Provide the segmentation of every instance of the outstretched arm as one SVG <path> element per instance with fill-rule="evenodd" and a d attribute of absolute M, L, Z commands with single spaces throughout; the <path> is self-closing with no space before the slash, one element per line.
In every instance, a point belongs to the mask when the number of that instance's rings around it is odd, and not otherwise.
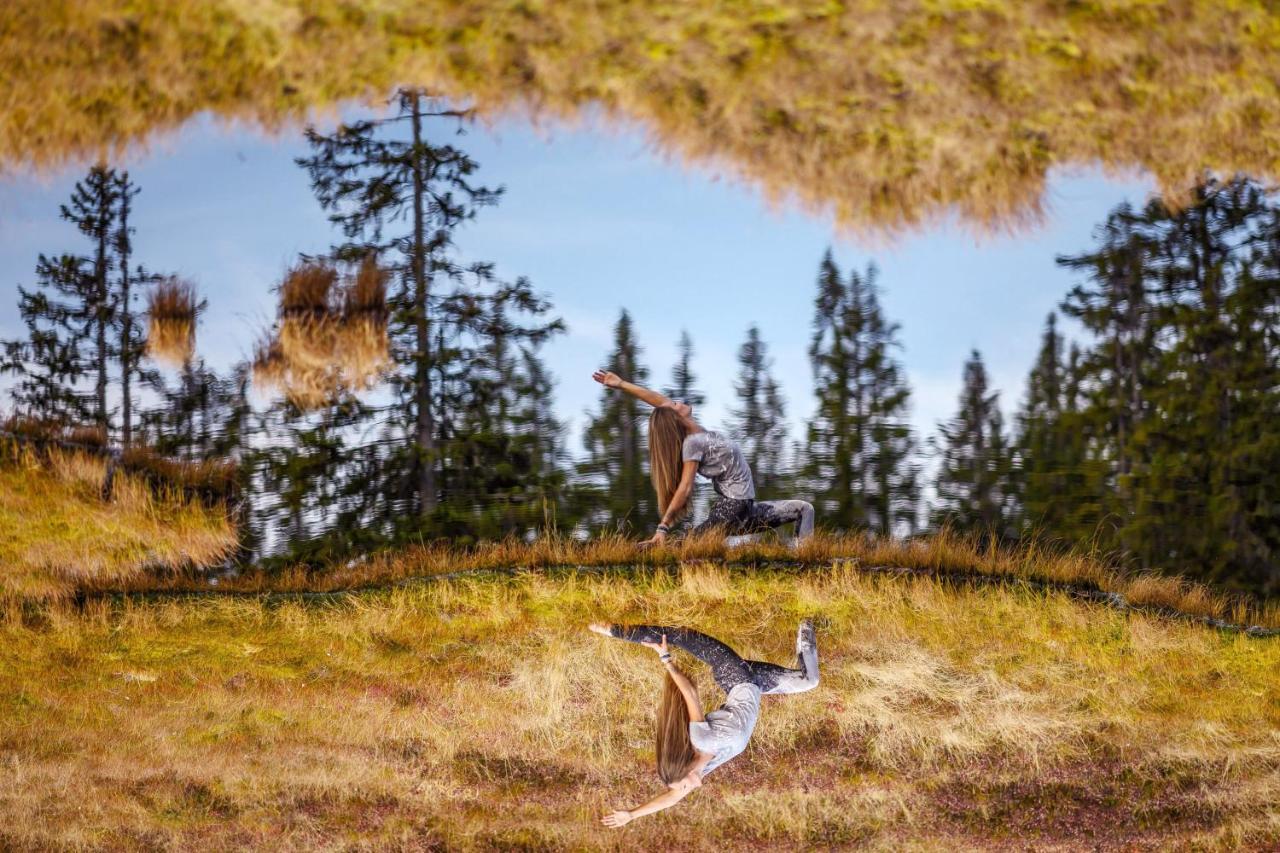
<path fill-rule="evenodd" d="M 637 817 L 649 814 L 670 807 L 685 797 L 694 788 L 690 786 L 682 786 L 675 788 L 670 788 L 636 809 L 616 811 L 602 818 L 602 822 L 607 825 L 616 827 L 624 825 Z"/>
<path fill-rule="evenodd" d="M 593 379 L 609 387 L 622 390 L 655 407 L 661 406 L 672 403 L 670 399 L 660 393 L 641 387 L 623 379 L 611 371 L 598 370 L 593 373 Z"/>

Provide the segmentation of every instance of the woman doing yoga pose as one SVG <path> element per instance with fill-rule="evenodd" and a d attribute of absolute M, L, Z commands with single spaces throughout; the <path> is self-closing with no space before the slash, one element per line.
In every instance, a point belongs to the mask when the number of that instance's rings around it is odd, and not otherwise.
<path fill-rule="evenodd" d="M 624 380 L 611 371 L 598 370 L 592 377 L 606 387 L 620 389 L 653 406 L 648 429 L 651 479 L 662 515 L 656 533 L 642 545 L 655 545 L 664 541 L 673 524 L 685 516 L 696 473 L 710 479 L 718 496 L 706 520 L 693 529 L 694 534 L 719 528 L 730 535 L 752 533 L 795 522 L 798 540 L 812 535 L 815 511 L 810 503 L 802 500 L 756 501 L 752 474 L 737 443 L 718 432 L 703 429 L 693 418 L 691 406 Z"/>
<path fill-rule="evenodd" d="M 638 817 L 672 806 L 701 784 L 704 776 L 744 750 L 758 719 L 761 695 L 805 692 L 818 686 L 818 658 L 812 622 L 803 619 L 797 631 L 795 669 L 766 662 L 744 659 L 725 643 L 698 631 L 678 626 L 591 624 L 588 629 L 607 636 L 639 643 L 657 651 L 667 671 L 657 717 L 656 745 L 657 773 L 669 789 L 636 809 L 615 811 L 601 818 L 605 825 L 619 827 Z M 716 683 L 726 694 L 726 701 L 718 708 L 704 715 L 696 687 L 674 663 L 667 646 L 668 640 L 709 665 Z"/>

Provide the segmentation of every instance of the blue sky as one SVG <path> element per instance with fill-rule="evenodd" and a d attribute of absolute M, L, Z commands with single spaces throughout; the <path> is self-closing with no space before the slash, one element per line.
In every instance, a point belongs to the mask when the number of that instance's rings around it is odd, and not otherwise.
<path fill-rule="evenodd" d="M 725 423 L 732 396 L 736 352 L 750 324 L 759 325 L 773 357 L 796 436 L 813 410 L 813 389 L 806 351 L 818 262 L 829 245 L 842 271 L 876 263 L 885 314 L 900 325 L 901 356 L 913 391 L 912 421 L 923 436 L 955 410 L 963 362 L 972 348 L 981 350 L 1007 414 L 1019 401 L 1044 321 L 1076 279 L 1053 262 L 1055 253 L 1076 253 L 1092 247 L 1092 229 L 1123 199 L 1140 205 L 1154 185 L 1149 179 L 1109 180 L 1093 169 L 1050 174 L 1047 223 L 1017 237 L 978 238 L 952 221 L 888 245 L 869 245 L 835 232 L 831 218 L 769 207 L 754 187 L 660 155 L 640 131 L 586 122 L 574 127 L 507 122 L 455 137 L 442 125 L 437 129 L 477 159 L 482 182 L 507 187 L 503 201 L 466 226 L 458 240 L 463 258 L 492 260 L 503 277 L 528 276 L 570 328 L 544 351 L 557 380 L 556 406 L 572 427 L 569 447 L 576 453 L 585 410 L 596 406 L 600 391 L 589 373 L 608 356 L 613 326 L 622 307 L 632 312 L 654 384 L 667 382 L 681 328 L 690 330 L 696 349 L 694 369 L 709 399 L 701 420 L 712 428 Z M 334 235 L 293 158 L 307 151 L 300 131 L 269 138 L 252 129 L 201 119 L 131 155 L 125 163 L 143 191 L 135 202 L 136 259 L 153 270 L 179 273 L 193 279 L 209 302 L 197 347 L 219 369 L 249 354 L 256 329 L 269 323 L 274 309 L 270 287 L 300 252 L 323 251 Z M 16 308 L 18 283 L 31 286 L 38 252 L 86 251 L 80 236 L 57 215 L 84 166 L 48 176 L 0 178 L 0 339 L 23 334 Z"/>

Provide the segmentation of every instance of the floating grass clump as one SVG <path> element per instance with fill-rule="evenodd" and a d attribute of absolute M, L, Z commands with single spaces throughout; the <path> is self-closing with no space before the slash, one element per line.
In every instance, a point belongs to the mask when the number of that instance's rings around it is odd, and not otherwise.
<path fill-rule="evenodd" d="M 1265 0 L 1120 0 L 1106 2 L 952 0 L 676 2 L 451 0 L 291 0 L 178 3 L 149 0 L 7 0 L 0 25 L 0 165 L 59 165 L 74 157 L 86 160 L 179 125 L 204 112 L 291 132 L 321 109 L 358 97 L 380 104 L 396 85 L 421 85 L 473 106 L 486 121 L 512 115 L 571 120 L 590 114 L 617 125 L 639 125 L 662 152 L 745 178 L 776 201 L 792 199 L 861 233 L 892 235 L 955 215 L 978 232 L 1015 230 L 1044 220 L 1049 170 L 1099 166 L 1115 177 L 1148 172 L 1171 205 L 1180 204 L 1205 168 L 1280 179 L 1280 79 L 1275 74 L 1280 8 Z"/>
<path fill-rule="evenodd" d="M 287 273 L 280 287 L 280 302 L 276 327 L 257 344 L 253 365 L 255 382 L 262 387 L 281 392 L 302 409 L 318 408 L 343 393 L 365 390 L 375 384 L 389 363 L 387 330 L 386 273 L 370 255 L 349 275 L 342 278 L 334 265 L 321 261 L 303 261 Z"/>
<path fill-rule="evenodd" d="M 197 317 L 201 307 L 199 303 L 194 285 L 188 281 L 170 276 L 159 281 L 149 292 L 148 307 L 149 327 L 147 337 L 147 353 L 152 359 L 180 368 L 192 358 L 195 348 Z"/>

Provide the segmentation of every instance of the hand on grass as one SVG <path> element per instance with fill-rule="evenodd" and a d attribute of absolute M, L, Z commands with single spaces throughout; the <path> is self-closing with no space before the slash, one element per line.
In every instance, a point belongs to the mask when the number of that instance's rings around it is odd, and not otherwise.
<path fill-rule="evenodd" d="M 657 531 L 650 539 L 639 542 L 639 548 L 645 549 L 663 544 L 665 542 L 667 534 L 662 531 Z"/>
<path fill-rule="evenodd" d="M 619 388 L 623 380 L 616 374 L 610 371 L 604 370 L 596 370 L 593 374 L 593 379 L 610 388 Z"/>
<path fill-rule="evenodd" d="M 606 815 L 602 818 L 602 822 L 606 825 L 613 827 L 622 827 L 633 819 L 629 811 L 619 810 Z"/>

